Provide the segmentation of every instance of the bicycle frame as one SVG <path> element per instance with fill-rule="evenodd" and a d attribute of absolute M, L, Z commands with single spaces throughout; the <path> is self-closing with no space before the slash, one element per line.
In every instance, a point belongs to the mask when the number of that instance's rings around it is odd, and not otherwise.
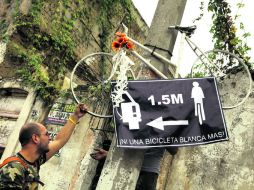
<path fill-rule="evenodd" d="M 122 22 L 123 29 L 124 27 L 124 32 L 127 38 L 133 43 L 137 46 L 149 53 L 153 54 L 156 57 L 162 60 L 172 66 L 174 68 L 169 67 L 170 72 L 174 75 L 176 69 L 176 65 L 173 63 L 168 59 L 156 52 L 154 52 L 150 49 L 146 47 L 140 43 L 128 36 L 128 30 L 127 26 L 125 26 Z M 137 52 L 133 50 L 130 52 L 136 57 L 139 59 L 145 64 L 153 71 L 157 74 L 162 78 L 164 79 L 168 79 L 168 77 L 161 72 L 150 63 L 149 62 L 149 61 L 145 59 Z M 172 69 L 175 68 L 175 70 Z"/>
<path fill-rule="evenodd" d="M 128 29 L 123 23 L 123 26 L 125 31 L 124 32 L 127 38 L 137 46 L 149 53 L 153 54 L 155 57 L 160 59 L 167 63 L 173 67 L 169 67 L 169 69 L 173 76 L 176 78 L 179 76 L 178 70 L 179 64 L 176 64 L 172 62 L 171 61 L 160 54 L 146 47 L 140 43 L 133 39 L 127 35 Z M 186 34 L 187 33 L 182 33 L 183 36 L 182 37 L 187 43 L 192 50 L 196 55 L 208 69 L 209 70 L 211 70 L 209 66 L 212 65 L 217 69 L 221 76 L 223 76 L 224 75 L 216 65 L 211 62 L 211 61 L 206 55 Z M 144 63 L 152 70 L 157 74 L 164 79 L 168 79 L 168 77 L 166 76 L 161 72 L 157 69 L 150 63 L 139 54 L 135 51 L 134 50 L 130 52 Z M 169 28 L 175 28 L 174 26 L 170 26 Z M 207 64 L 206 65 L 205 59 L 209 64 L 209 65 Z M 183 45 L 182 42 L 181 45 Z"/>
<path fill-rule="evenodd" d="M 217 66 L 208 56 L 210 52 L 217 52 L 231 56 L 239 62 L 239 65 L 243 66 L 244 70 L 247 72 L 249 80 L 249 85 L 247 94 L 241 102 L 232 106 L 224 107 L 222 108 L 233 108 L 238 106 L 242 104 L 249 96 L 251 92 L 252 83 L 251 76 L 247 66 L 243 62 L 241 59 L 232 53 L 222 50 L 216 50 L 214 49 L 208 52 L 204 52 L 190 39 L 190 35 L 194 32 L 195 28 L 193 27 L 185 27 L 173 26 L 168 28 L 173 28 L 182 33 L 182 37 L 180 47 L 182 47 L 185 40 L 200 61 L 200 64 L 203 64 L 206 68 L 208 72 L 213 75 L 219 74 L 218 77 L 225 76 L 228 74 L 226 73 L 224 74 Z M 175 79 L 180 76 L 178 73 L 178 69 L 180 66 L 178 61 L 175 63 L 156 52 L 138 42 L 127 35 L 128 28 L 123 25 L 125 30 L 124 31 L 125 37 L 134 44 L 138 47 L 151 54 L 162 61 L 170 66 L 169 70 Z M 128 71 L 131 71 L 135 80 L 135 75 L 132 70 L 128 66 L 134 65 L 133 61 L 125 55 L 125 49 L 122 49 L 123 52 L 119 52 L 119 55 L 115 54 L 117 58 L 117 56 L 124 56 L 124 59 L 120 59 L 113 64 L 113 68 L 108 79 L 107 79 L 102 82 L 109 82 L 113 76 L 116 72 L 116 69 L 124 69 L 118 72 L 124 74 Z M 169 78 L 165 75 L 154 66 L 150 62 L 137 52 L 133 50 L 130 50 L 131 54 L 142 62 L 147 66 L 159 76 L 164 79 L 168 79 Z M 109 53 L 101 52 L 96 52 L 98 53 L 93 53 L 86 56 L 79 61 L 75 66 L 72 73 L 71 78 L 71 82 L 73 78 L 74 73 L 81 62 L 84 60 L 88 61 L 89 58 L 97 55 L 100 56 L 102 55 L 115 57 L 114 55 Z M 111 115 L 109 116 L 102 115 L 91 112 L 87 112 L 95 116 L 102 117 L 112 117 Z M 118 79 L 124 82 L 122 86 L 124 90 L 125 81 L 129 79 L 125 77 Z M 71 85 L 72 92 L 76 101 L 79 102 L 73 90 L 72 81 Z M 123 63 L 120 61 L 124 61 L 123 68 L 118 65 Z M 124 55 L 120 54 L 124 52 Z M 191 69 L 191 74 L 193 71 Z M 140 70 L 138 75 L 139 77 Z M 216 71 L 213 73 L 211 72 Z M 178 57 L 181 58 L 181 56 Z"/>
<path fill-rule="evenodd" d="M 149 53 L 153 53 L 154 56 L 162 60 L 172 66 L 174 67 L 172 68 L 177 68 L 175 67 L 177 66 L 168 59 L 158 53 L 154 52 L 150 49 L 141 44 L 128 36 L 126 37 L 137 46 Z M 137 52 L 133 50 L 134 51 L 131 51 L 132 54 L 138 58 L 144 63 L 152 70 L 157 74 L 164 79 L 168 79 L 168 77 L 166 76 L 161 72 L 145 59 Z M 175 72 L 170 66 L 169 68 L 170 71 L 173 75 Z"/>
<path fill-rule="evenodd" d="M 212 65 L 217 68 L 218 71 L 221 75 L 222 76 L 224 75 L 217 66 L 210 61 L 210 60 L 200 48 L 184 33 L 183 34 L 183 38 L 187 43 L 192 50 L 196 55 L 209 70 L 211 70 L 209 66 L 204 60 L 208 61 L 210 65 Z M 177 78 L 178 72 L 178 65 L 172 62 L 171 61 L 160 54 L 156 52 L 154 52 L 150 49 L 146 47 L 140 43 L 136 41 L 130 37 L 126 35 L 127 38 L 137 46 L 149 53 L 151 53 L 156 57 L 162 60 L 167 63 L 173 67 L 169 67 L 170 72 Z M 164 79 L 168 79 L 168 77 L 167 77 L 157 69 L 150 63 L 140 55 L 140 54 L 133 50 L 131 53 L 138 58 L 144 63 L 152 70 L 157 74 Z M 172 69 L 175 68 L 175 70 Z"/>
<path fill-rule="evenodd" d="M 208 68 L 209 71 L 211 71 L 210 67 L 208 66 L 210 65 L 213 65 L 217 70 L 222 77 L 224 74 L 224 73 L 220 71 L 220 69 L 215 65 L 217 64 L 213 64 L 213 63 L 200 48 L 189 38 L 191 37 L 188 37 L 185 33 L 181 34 L 183 35 L 185 40 L 189 46 L 196 55 L 201 61 L 204 65 L 204 66 Z M 209 62 L 209 65 L 207 64 L 205 63 Z M 206 59 L 207 62 L 203 61 Z"/>

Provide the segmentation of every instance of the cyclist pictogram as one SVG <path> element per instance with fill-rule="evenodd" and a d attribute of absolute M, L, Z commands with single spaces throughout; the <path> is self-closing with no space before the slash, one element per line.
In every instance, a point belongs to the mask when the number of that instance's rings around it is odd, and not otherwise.
<path fill-rule="evenodd" d="M 193 86 L 191 94 L 191 98 L 195 99 L 194 100 L 195 116 L 198 116 L 199 120 L 199 124 L 202 125 L 203 121 L 205 121 L 205 115 L 203 103 L 203 99 L 205 98 L 202 88 L 200 87 L 198 82 L 194 81 L 196 82 L 191 83 L 193 84 Z"/>

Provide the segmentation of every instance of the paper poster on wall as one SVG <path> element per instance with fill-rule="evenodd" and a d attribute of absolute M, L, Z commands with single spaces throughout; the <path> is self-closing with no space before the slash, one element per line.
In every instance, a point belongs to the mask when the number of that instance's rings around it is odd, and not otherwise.
<path fill-rule="evenodd" d="M 50 124 L 59 125 L 64 125 L 68 119 L 70 115 L 74 112 L 76 107 L 75 104 L 68 104 L 60 103 L 56 102 L 52 107 L 48 115 L 46 122 Z"/>

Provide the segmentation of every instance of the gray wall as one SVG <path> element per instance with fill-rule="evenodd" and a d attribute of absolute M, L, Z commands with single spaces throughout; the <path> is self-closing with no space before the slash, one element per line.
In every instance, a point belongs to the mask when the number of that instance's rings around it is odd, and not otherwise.
<path fill-rule="evenodd" d="M 224 111 L 225 118 L 229 136 L 229 141 L 201 146 L 180 148 L 180 150 L 173 160 L 171 167 L 167 169 L 169 173 L 165 189 L 178 190 L 229 190 L 227 189 L 236 190 L 250 190 L 254 189 L 254 118 L 253 120 L 254 112 L 254 91 L 243 105 L 236 108 Z M 231 93 L 235 93 L 244 89 L 230 89 L 226 87 L 225 90 Z"/>

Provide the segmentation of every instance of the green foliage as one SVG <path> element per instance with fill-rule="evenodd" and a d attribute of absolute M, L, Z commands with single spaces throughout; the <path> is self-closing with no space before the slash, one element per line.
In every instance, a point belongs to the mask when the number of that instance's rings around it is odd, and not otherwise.
<path fill-rule="evenodd" d="M 235 21 L 239 18 L 239 14 L 232 18 L 230 5 L 228 4 L 226 0 L 211 0 L 209 1 L 208 10 L 213 13 L 212 17 L 213 21 L 213 25 L 210 31 L 213 35 L 213 39 L 215 43 L 213 48 L 217 49 L 226 50 L 235 54 L 242 58 L 249 67 L 250 69 L 253 65 L 253 63 L 250 63 L 250 58 L 247 54 L 251 48 L 247 45 L 247 39 L 250 35 L 250 33 L 245 32 L 243 23 L 240 23 L 239 27 L 236 26 Z M 240 34 L 237 33 L 238 28 L 243 31 L 243 32 L 242 36 L 236 36 Z M 241 3 L 238 3 L 238 7 L 241 8 L 245 5 Z"/>
<path fill-rule="evenodd" d="M 9 44 L 8 42 L 8 48 L 7 46 L 9 57 L 13 60 L 11 61 L 15 60 L 14 61 L 16 60 L 20 62 L 24 62 L 25 57 L 24 56 L 26 53 L 26 48 L 14 42 L 10 42 Z"/>
<path fill-rule="evenodd" d="M 67 0 L 63 1 L 58 1 L 57 3 L 57 7 L 55 11 L 55 13 L 52 18 L 52 25 L 51 23 L 52 31 L 52 39 L 55 43 L 53 44 L 55 45 L 54 48 L 59 51 L 63 48 L 69 47 L 67 48 L 71 51 L 67 52 L 71 54 L 75 46 L 75 42 L 74 42 L 72 33 L 73 31 L 75 20 L 72 19 L 67 17 L 67 7 L 69 7 L 69 1 L 65 1 Z"/>
<path fill-rule="evenodd" d="M 47 72 L 42 69 L 43 67 L 43 62 L 45 58 L 35 51 L 37 50 L 33 48 L 29 50 L 25 50 L 22 47 L 18 50 L 20 54 L 16 54 L 21 57 L 25 66 L 21 67 L 22 68 L 17 71 L 17 73 L 22 79 L 22 84 L 29 86 L 32 86 L 33 88 L 44 101 L 50 101 L 55 98 L 56 98 L 58 88 L 54 85 L 50 83 L 49 77 Z M 14 48 L 18 48 L 18 46 L 14 44 Z"/>
<path fill-rule="evenodd" d="M 204 1 L 201 1 L 200 4 L 200 8 L 199 6 L 200 12 L 200 13 L 198 17 L 193 20 L 193 24 L 202 19 L 204 15 Z"/>
<path fill-rule="evenodd" d="M 7 18 L 7 10 L 4 10 L 2 14 L 1 12 L 0 27 L 0 40 L 6 43 L 10 40 L 9 39 L 10 34 L 14 28 L 13 25 L 13 24 L 10 19 Z M 11 13 L 8 13 L 10 15 L 15 18 L 17 16 L 19 9 L 19 3 L 21 3 L 17 0 L 15 1 L 6 1 L 7 7 L 11 7 Z"/>
<path fill-rule="evenodd" d="M 45 102 L 49 103 L 55 99 L 59 94 L 66 68 L 69 62 L 73 62 L 74 49 L 75 45 L 74 41 L 72 38 L 72 33 L 74 24 L 74 20 L 67 18 L 66 14 L 63 14 L 66 9 L 59 9 L 54 13 L 52 25 L 52 32 L 51 34 L 44 32 L 40 28 L 42 24 L 42 15 L 41 10 L 44 4 L 42 0 L 32 0 L 31 10 L 28 15 L 23 15 L 20 13 L 15 16 L 14 24 L 15 24 L 17 33 L 21 35 L 21 39 L 20 44 L 15 43 L 10 43 L 8 51 L 12 59 L 17 60 L 22 63 L 22 67 L 17 72 L 18 76 L 22 78 L 24 84 L 32 87 Z M 62 6 L 59 0 L 58 4 L 61 8 Z M 65 6 L 68 6 L 67 1 L 65 1 Z M 21 44 L 26 44 L 26 48 L 22 45 Z"/>
<path fill-rule="evenodd" d="M 7 21 L 4 19 L 2 20 L 0 20 L 0 29 L 1 39 L 0 40 L 4 42 L 7 42 L 8 41 L 8 37 L 7 33 L 8 25 Z"/>
<path fill-rule="evenodd" d="M 111 19 L 114 18 L 124 19 L 124 23 L 127 25 L 131 23 L 133 21 L 134 17 L 132 16 L 131 5 L 131 1 L 129 0 L 104 0 L 99 2 L 101 8 L 100 9 L 100 14 L 98 18 L 98 22 L 99 22 L 101 27 L 100 38 L 101 38 L 100 43 L 101 50 L 108 53 L 108 49 L 107 49 L 109 41 L 109 37 L 112 32 L 114 28 L 114 27 L 110 22 Z"/>
<path fill-rule="evenodd" d="M 33 22 L 36 24 L 40 24 L 41 20 L 41 10 L 43 6 L 43 1 L 41 0 L 32 0 L 32 2 L 30 10 L 31 10 L 29 14 L 31 14 L 29 15 L 33 18 Z"/>
<path fill-rule="evenodd" d="M 89 1 L 77 0 L 58 0 L 54 1 L 32 0 L 30 9 L 28 14 L 24 15 L 19 12 L 19 1 L 17 0 L 15 2 L 16 7 L 13 13 L 13 21 L 12 25 L 16 29 L 14 33 L 8 33 L 7 29 L 11 24 L 5 20 L 0 20 L 0 29 L 1 39 L 6 41 L 10 39 L 7 50 L 8 54 L 12 61 L 19 63 L 17 75 L 23 80 L 23 84 L 27 85 L 33 88 L 44 101 L 50 103 L 61 93 L 60 87 L 62 86 L 63 79 L 66 73 L 66 68 L 71 68 L 76 61 L 74 51 L 77 44 L 77 35 L 80 35 L 87 45 L 92 38 L 91 29 L 95 25 L 99 26 L 100 34 L 100 45 L 101 51 L 107 51 L 110 44 L 110 37 L 114 32 L 115 26 L 110 22 L 115 19 L 121 20 L 124 16 L 126 22 L 131 22 L 131 0 L 107 0 L 101 1 L 93 0 Z M 95 8 L 90 4 L 95 3 L 99 12 L 95 12 Z M 97 93 L 99 89 L 92 89 L 92 93 Z M 49 8 L 55 11 L 45 11 Z M 94 18 L 94 14 L 99 15 Z"/>

